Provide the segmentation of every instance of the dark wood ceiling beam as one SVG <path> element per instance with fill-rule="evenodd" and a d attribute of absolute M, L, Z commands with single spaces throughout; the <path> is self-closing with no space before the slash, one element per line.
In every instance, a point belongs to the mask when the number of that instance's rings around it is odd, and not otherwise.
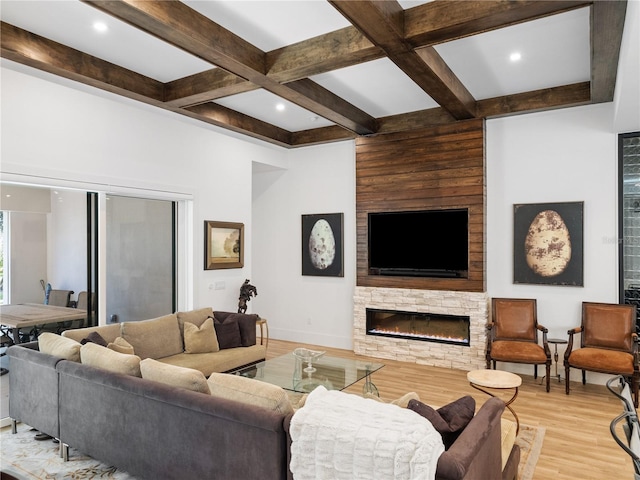
<path fill-rule="evenodd" d="M 155 80 L 37 35 L 1 21 L 0 31 L 1 57 L 69 79 L 89 85 L 114 93 L 158 106 L 162 106 L 163 96 L 163 84 Z"/>
<path fill-rule="evenodd" d="M 590 103 L 590 82 L 583 82 L 575 84 L 544 89 L 482 100 L 478 101 L 478 115 L 483 118 L 504 116 L 519 113 L 547 110 L 576 106 Z"/>
<path fill-rule="evenodd" d="M 254 84 L 240 77 L 219 68 L 212 69 L 166 83 L 164 87 L 164 98 L 167 104 L 176 107 L 184 107 L 197 104 L 204 103 L 220 98 L 240 93 L 251 91 L 259 88 Z"/>
<path fill-rule="evenodd" d="M 590 5 L 593 1 L 535 1 L 521 2 L 489 1 L 474 2 L 446 1 L 431 2 L 404 11 L 404 34 L 407 41 L 416 48 L 444 42 L 512 25 L 544 16 Z M 271 51 L 266 53 L 266 70 L 269 77 L 281 83 L 285 83 L 385 57 L 384 51 L 366 38 L 357 28 L 350 26 Z M 174 81 L 176 87 L 167 92 L 167 98 L 174 106 L 186 106 L 248 91 L 258 88 L 228 72 L 229 79 L 210 81 L 212 70 Z M 186 97 L 183 101 L 181 95 Z"/>
<path fill-rule="evenodd" d="M 271 51 L 266 53 L 266 62 L 267 76 L 280 83 L 286 83 L 384 57 L 384 51 L 373 44 L 353 26 L 341 29 Z M 259 88 L 254 84 L 221 69 L 217 68 L 186 77 L 167 84 L 166 95 L 167 101 L 176 106 L 186 106 L 209 101 Z"/>
<path fill-rule="evenodd" d="M 439 56 L 433 47 L 426 47 L 418 54 L 409 42 L 405 40 L 404 29 L 404 10 L 395 0 L 382 2 L 371 0 L 354 1 L 346 0 L 328 0 L 339 11 L 374 44 L 380 46 L 394 63 L 434 100 L 457 119 L 466 119 L 475 117 L 475 100 L 465 87 Z"/>
<path fill-rule="evenodd" d="M 182 109 L 187 115 L 205 122 L 214 125 L 278 145 L 289 147 L 291 140 L 291 132 L 268 123 L 240 113 L 215 103 L 210 102 Z"/>
<path fill-rule="evenodd" d="M 576 106 L 590 103 L 590 86 L 589 81 L 575 84 L 538 90 L 534 91 L 482 100 L 478 101 L 478 116 L 482 118 L 493 118 L 503 116 L 536 111 Z M 379 129 L 376 135 L 410 131 L 458 122 L 444 109 L 437 107 L 429 109 L 379 118 Z M 341 140 L 348 138 L 341 132 L 347 132 L 337 127 L 326 127 L 322 128 L 291 133 L 291 146 L 302 146 Z"/>
<path fill-rule="evenodd" d="M 356 27 L 350 26 L 268 52 L 266 56 L 266 67 L 268 76 L 277 81 L 284 83 L 354 65 L 385 57 L 384 50 L 371 43 Z"/>
<path fill-rule="evenodd" d="M 353 139 L 357 138 L 357 135 L 343 128 L 336 126 L 328 126 L 319 128 L 300 131 L 295 132 L 291 132 L 291 147 L 302 147 Z"/>
<path fill-rule="evenodd" d="M 49 40 L 6 23 L 2 22 L 0 26 L 1 57 L 88 85 L 194 118 L 198 120 L 277 145 L 289 147 L 290 132 L 264 122 L 215 104 L 209 104 L 191 109 L 180 109 L 163 102 L 163 84 L 159 82 L 87 54 Z"/>
<path fill-rule="evenodd" d="M 249 80 L 261 73 L 265 73 L 264 52 L 186 5 L 176 0 L 154 1 L 124 0 L 80 0 L 85 3 L 153 35 L 203 60 Z"/>
<path fill-rule="evenodd" d="M 617 71 L 627 5 L 627 0 L 620 0 L 616 1 L 597 1 L 593 4 L 591 14 L 591 99 L 593 103 L 597 103 L 613 101 L 617 75 Z"/>
<path fill-rule="evenodd" d="M 540 18 L 591 5 L 594 1 L 590 0 L 571 1 L 561 0 L 546 1 L 542 0 L 516 1 L 493 0 L 473 1 L 446 0 L 438 0 L 407 9 L 404 16 L 405 37 L 415 48 L 442 43 Z"/>
<path fill-rule="evenodd" d="M 153 1 L 123 0 L 82 0 L 87 3 L 198 57 L 245 79 L 266 90 L 359 134 L 373 133 L 377 127 L 376 120 L 334 94 L 331 99 L 324 95 L 329 103 L 322 103 L 304 96 L 295 90 L 268 77 L 265 71 L 265 53 L 184 4 L 175 0 Z M 350 115 L 358 109 L 357 117 Z"/>

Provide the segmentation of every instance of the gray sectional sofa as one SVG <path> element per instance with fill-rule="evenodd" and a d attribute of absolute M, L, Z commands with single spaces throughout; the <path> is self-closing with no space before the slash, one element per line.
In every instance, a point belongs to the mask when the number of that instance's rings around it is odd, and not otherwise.
<path fill-rule="evenodd" d="M 271 397 L 269 406 L 252 402 L 265 388 L 282 389 L 256 380 L 239 376 L 212 373 L 206 381 L 211 388 L 210 394 L 113 371 L 41 352 L 37 341 L 10 347 L 10 415 L 14 422 L 20 421 L 60 440 L 63 453 L 68 446 L 141 479 L 177 479 L 184 480 L 208 478 L 277 479 L 293 480 L 289 468 L 291 439 L 289 435 L 289 426 L 294 413 L 286 395 L 284 400 Z M 515 445 L 509 453 L 503 470 L 501 459 L 501 416 L 505 403 L 498 399 L 489 399 L 478 411 L 451 447 L 439 457 L 436 476 L 437 480 L 511 480 L 516 476 L 520 450 Z M 183 368 L 148 358 L 140 364 L 166 365 L 169 370 Z M 231 385 L 224 394 L 227 380 Z"/>

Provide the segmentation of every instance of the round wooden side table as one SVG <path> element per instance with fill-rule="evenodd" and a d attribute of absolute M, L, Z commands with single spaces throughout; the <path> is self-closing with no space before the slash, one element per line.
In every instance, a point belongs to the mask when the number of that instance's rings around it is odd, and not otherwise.
<path fill-rule="evenodd" d="M 519 387 L 522 382 L 521 376 L 505 371 L 486 369 L 471 371 L 467 373 L 467 378 L 472 387 L 492 397 L 496 396 L 485 388 L 501 390 L 510 389 L 514 389 L 513 396 L 505 402 L 505 406 L 511 412 L 515 419 L 517 428 L 516 435 L 519 433 L 519 418 L 511 406 L 517 397 Z"/>

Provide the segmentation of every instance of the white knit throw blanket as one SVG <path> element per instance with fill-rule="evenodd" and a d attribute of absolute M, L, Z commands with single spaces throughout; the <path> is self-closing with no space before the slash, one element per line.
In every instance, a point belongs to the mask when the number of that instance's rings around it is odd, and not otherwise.
<path fill-rule="evenodd" d="M 338 391 L 328 391 L 320 385 L 308 397 L 303 408 L 295 412 L 290 425 L 290 433 L 292 438 L 290 467 L 295 480 L 354 480 L 358 479 L 383 480 L 427 480 L 434 479 L 439 456 L 444 450 L 442 438 L 429 421 L 414 412 L 395 405 L 383 403 Z"/>

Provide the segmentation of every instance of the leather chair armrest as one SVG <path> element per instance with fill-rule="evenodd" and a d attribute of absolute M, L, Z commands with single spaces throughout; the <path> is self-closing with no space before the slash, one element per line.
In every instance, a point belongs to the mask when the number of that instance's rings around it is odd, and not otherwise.
<path fill-rule="evenodd" d="M 574 335 L 583 331 L 583 327 L 581 326 L 568 330 L 568 333 L 567 331 L 569 337 L 567 347 L 565 351 L 564 358 L 565 362 L 569 360 L 568 359 L 572 351 L 574 338 Z"/>
<path fill-rule="evenodd" d="M 548 332 L 548 328 L 538 324 L 537 327 L 538 330 L 542 331 L 542 333 L 543 339 L 542 337 L 543 347 L 547 358 L 551 358 L 551 354 L 550 349 L 548 345 L 548 337 L 547 339 Z"/>

